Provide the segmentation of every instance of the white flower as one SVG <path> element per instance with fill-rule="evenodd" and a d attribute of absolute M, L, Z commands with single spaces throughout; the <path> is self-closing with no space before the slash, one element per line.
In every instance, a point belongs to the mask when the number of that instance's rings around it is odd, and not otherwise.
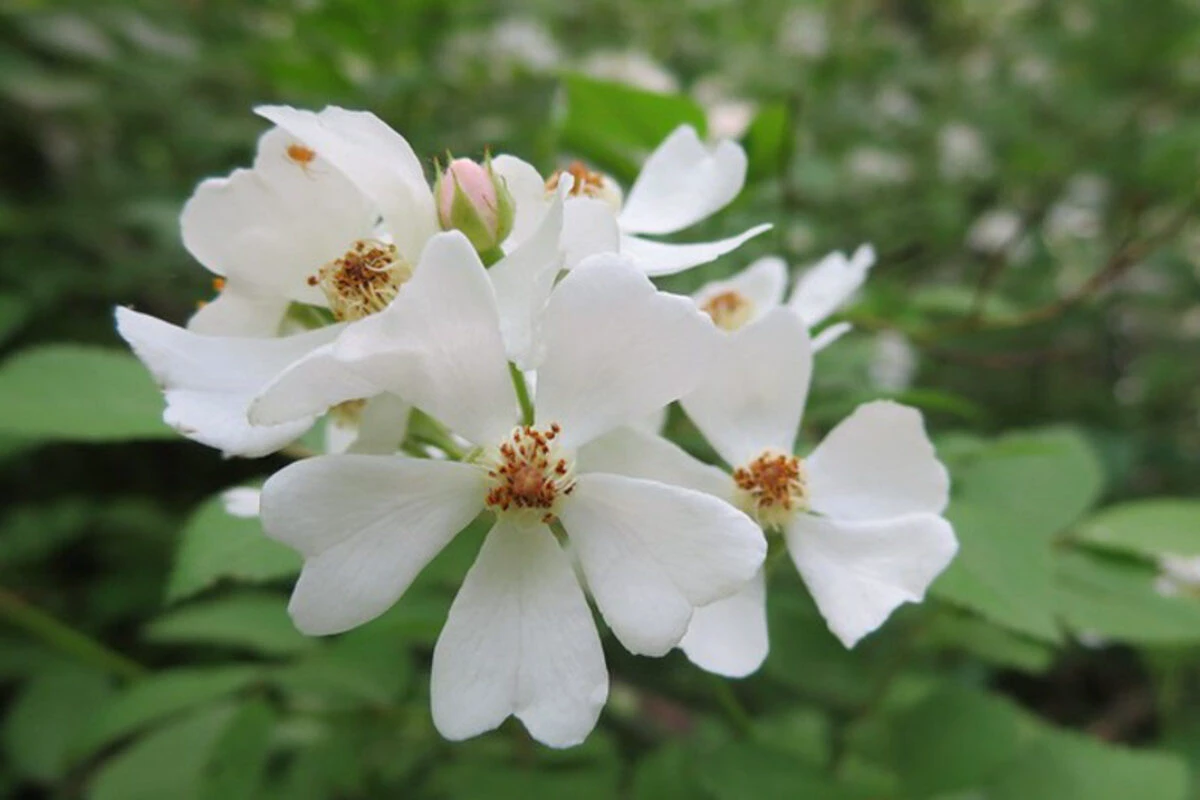
<path fill-rule="evenodd" d="M 733 331 L 759 319 L 782 303 L 787 280 L 787 264 L 779 257 L 766 257 L 757 260 L 741 272 L 728 279 L 713 281 L 701 287 L 693 296 L 698 306 L 707 313 L 721 330 Z M 876 259 L 874 249 L 869 245 L 862 245 L 848 259 L 842 252 L 833 252 L 802 273 L 796 281 L 786 306 L 796 313 L 810 330 L 819 325 L 839 308 L 861 287 Z M 819 351 L 851 329 L 850 323 L 838 323 L 824 328 L 813 341 L 813 351 Z"/>
<path fill-rule="evenodd" d="M 377 216 L 368 200 L 323 156 L 277 126 L 261 136 L 253 167 L 201 182 L 183 209 L 180 221 L 183 244 L 202 265 L 220 277 L 218 298 L 202 306 L 187 325 L 196 334 L 275 337 L 291 301 L 325 306 L 323 293 L 306 280 L 327 263 L 345 253 L 349 243 L 372 236 Z"/>
<path fill-rule="evenodd" d="M 603 655 L 582 588 L 549 525 L 561 522 L 598 608 L 619 640 L 634 653 L 661 655 L 680 642 L 695 608 L 732 594 L 759 569 L 766 549 L 753 521 L 727 503 L 704 493 L 581 466 L 581 449 L 612 429 L 640 419 L 691 389 L 704 371 L 716 336 L 688 300 L 657 292 L 640 270 L 616 256 L 598 256 L 571 272 L 555 289 L 544 310 L 543 333 L 546 345 L 538 364 L 533 420 L 514 428 L 517 407 L 493 284 L 463 235 L 449 232 L 430 241 L 422 268 L 388 309 L 341 336 L 333 349 L 344 370 L 399 394 L 476 445 L 475 455 L 462 462 L 421 460 L 397 456 L 328 455 L 299 462 L 274 475 L 263 488 L 263 523 L 269 535 L 298 549 L 306 560 L 288 608 L 299 629 L 311 634 L 336 633 L 370 620 L 395 603 L 418 573 L 456 533 L 487 508 L 497 519 L 451 608 L 431 665 L 434 724 L 447 738 L 462 739 L 494 728 L 510 715 L 518 716 L 535 738 L 554 747 L 580 742 L 594 725 L 608 691 Z M 320 398 L 328 393 L 321 385 L 306 388 Z"/>
<path fill-rule="evenodd" d="M 548 187 L 557 187 L 564 173 L 574 180 L 565 206 L 562 242 L 568 268 L 590 255 L 614 251 L 631 259 L 650 276 L 670 275 L 716 259 L 772 226 L 760 224 L 736 236 L 712 242 L 677 244 L 656 241 L 645 237 L 675 233 L 702 221 L 730 203 L 742 191 L 747 167 L 746 153 L 736 142 L 724 140 L 709 149 L 691 126 L 682 126 L 669 135 L 647 159 L 628 194 L 623 200 L 620 189 L 610 177 L 591 171 L 578 162 L 545 181 L 531 166 L 510 157 L 496 157 L 492 167 L 505 178 L 518 206 L 513 237 L 532 226 L 539 215 L 538 202 L 545 202 Z"/>
<path fill-rule="evenodd" d="M 874 386 L 884 392 L 895 393 L 904 391 L 911 387 L 918 365 L 918 354 L 907 337 L 898 331 L 885 330 L 875 335 L 872 351 L 867 369 L 869 378 Z"/>
<path fill-rule="evenodd" d="M 675 75 L 645 52 L 634 50 L 624 51 L 598 51 L 591 54 L 582 62 L 581 71 L 585 74 L 595 78 L 624 84 L 648 91 L 669 94 L 677 92 L 679 88 L 678 81 Z"/>
<path fill-rule="evenodd" d="M 782 308 L 727 336 L 700 387 L 680 400 L 686 412 L 733 471 L 732 477 L 693 458 L 671 443 L 634 429 L 621 430 L 592 446 L 588 468 L 622 469 L 639 477 L 687 486 L 736 501 L 770 531 L 782 531 L 789 553 L 832 632 L 849 648 L 884 622 L 900 603 L 919 601 L 934 578 L 948 565 L 958 548 L 951 525 L 940 516 L 948 500 L 948 478 L 925 434 L 918 412 L 888 401 L 864 404 L 832 431 L 805 460 L 792 454 L 809 383 L 811 356 L 802 322 Z M 711 672 L 737 677 L 752 673 L 764 661 L 768 646 L 762 573 L 740 593 L 697 610 L 681 647 L 691 660 Z"/>
<path fill-rule="evenodd" d="M 222 505 L 226 513 L 236 518 L 257 518 L 260 512 L 261 490 L 256 487 L 235 487 L 226 490 L 220 494 Z"/>
<path fill-rule="evenodd" d="M 200 311 L 185 330 L 129 309 L 117 309 L 117 328 L 163 387 L 167 403 L 164 420 L 188 437 L 222 450 L 226 455 L 261 456 L 285 446 L 310 427 L 316 416 L 296 417 L 278 425 L 252 426 L 246 416 L 250 400 L 291 366 L 315 357 L 344 330 L 386 307 L 420 265 L 422 249 L 437 230 L 432 191 L 408 142 L 374 115 L 331 107 L 317 113 L 284 107 L 263 107 L 257 111 L 280 126 L 263 136 L 254 170 L 236 170 L 229 178 L 204 181 L 185 208 L 181 222 L 187 247 L 204 265 L 226 277 L 221 296 Z M 540 205 L 519 242 L 509 236 L 509 254 L 489 271 L 501 301 L 510 356 L 519 362 L 527 360 L 537 316 L 562 261 L 558 246 L 564 188 Z M 332 448 L 377 453 L 402 437 L 407 410 L 392 398 L 378 397 L 365 407 L 343 409 L 356 441 L 334 441 Z M 328 307 L 341 324 L 279 338 L 282 317 L 292 301 Z M 367 436 L 358 435 L 360 416 L 366 421 Z M 370 431 L 391 430 L 379 438 Z"/>
<path fill-rule="evenodd" d="M 949 180 L 986 177 L 993 171 L 994 165 L 989 147 L 981 132 L 977 128 L 962 122 L 952 122 L 944 125 L 938 132 L 938 154 L 940 175 Z"/>

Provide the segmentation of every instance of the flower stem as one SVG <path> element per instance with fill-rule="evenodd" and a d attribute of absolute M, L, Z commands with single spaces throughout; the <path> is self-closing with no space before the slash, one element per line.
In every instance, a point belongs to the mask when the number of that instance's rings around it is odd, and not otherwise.
<path fill-rule="evenodd" d="M 147 673 L 144 667 L 83 633 L 68 626 L 41 610 L 29 604 L 10 591 L 0 588 L 0 617 L 46 644 L 80 661 L 127 679 L 139 678 Z"/>
<path fill-rule="evenodd" d="M 520 369 L 513 363 L 509 362 L 510 373 L 520 407 L 524 425 L 532 425 L 534 421 L 534 411 L 524 376 Z"/>
<path fill-rule="evenodd" d="M 714 697 L 737 732 L 742 736 L 750 736 L 753 732 L 753 718 L 741 703 L 727 681 L 717 676 L 712 676 L 711 681 L 714 688 Z"/>

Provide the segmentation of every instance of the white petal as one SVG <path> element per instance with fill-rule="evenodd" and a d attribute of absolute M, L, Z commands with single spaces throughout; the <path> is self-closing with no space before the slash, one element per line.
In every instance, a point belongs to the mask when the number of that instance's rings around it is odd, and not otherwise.
<path fill-rule="evenodd" d="M 236 279 L 229 279 L 216 298 L 204 304 L 188 321 L 187 329 L 198 334 L 218 336 L 262 337 L 276 337 L 289 305 L 288 299 L 273 291 L 247 285 Z"/>
<path fill-rule="evenodd" d="M 812 350 L 814 354 L 824 349 L 835 342 L 851 330 L 853 326 L 847 322 L 838 322 L 823 328 L 812 340 Z"/>
<path fill-rule="evenodd" d="M 898 606 L 905 602 L 919 602 L 934 579 L 949 565 L 958 549 L 952 526 L 936 514 L 913 514 L 886 520 L 860 521 L 837 520 L 804 514 L 796 518 L 785 532 L 789 552 L 831 630 L 846 647 L 851 647 L 867 634 L 879 627 Z"/>
<path fill-rule="evenodd" d="M 678 231 L 706 218 L 727 205 L 740 193 L 745 179 L 748 160 L 744 151 L 735 141 L 721 141 L 711 150 L 701 142 L 694 128 L 682 126 L 671 133 L 647 159 L 626 200 L 620 216 L 621 230 L 628 233 L 664 234 Z"/>
<path fill-rule="evenodd" d="M 732 291 L 751 301 L 753 305 L 753 314 L 749 321 L 757 319 L 773 308 L 781 304 L 787 280 L 787 267 L 783 259 L 776 257 L 765 257 L 757 260 L 740 272 L 728 279 L 709 282 L 692 295 L 698 307 L 702 307 L 714 297 Z"/>
<path fill-rule="evenodd" d="M 816 512 L 835 518 L 851 520 L 876 520 L 920 512 L 940 513 L 947 505 L 949 494 L 949 478 L 925 432 L 921 415 L 914 409 L 889 401 L 875 401 L 860 406 L 829 433 L 806 461 L 811 506 Z"/>
<path fill-rule="evenodd" d="M 431 676 L 431 704 L 435 726 L 446 739 L 461 740 L 495 728 L 510 714 L 521 720 L 533 738 L 552 747 L 566 747 L 581 743 L 594 727 L 607 696 L 608 678 L 598 634 L 581 589 L 564 552 L 544 525 L 520 527 L 501 521 L 492 529 L 456 597 L 434 651 Z"/>
<path fill-rule="evenodd" d="M 715 260 L 719 257 L 735 250 L 748 240 L 770 229 L 771 224 L 762 224 L 749 229 L 736 236 L 710 242 L 678 244 L 654 241 L 636 236 L 622 235 L 620 239 L 620 253 L 634 261 L 650 276 L 663 276 L 677 273 Z"/>
<path fill-rule="evenodd" d="M 330 408 L 343 402 L 372 397 L 385 391 L 361 370 L 349 364 L 339 357 L 335 342 L 329 342 L 292 363 L 261 389 L 250 405 L 249 418 L 254 425 L 274 425 L 301 418 L 318 416 Z M 345 328 L 367 324 L 364 320 L 349 324 Z"/>
<path fill-rule="evenodd" d="M 211 270 L 281 297 L 309 303 L 324 303 L 322 294 L 305 281 L 324 264 L 346 252 L 356 239 L 370 236 L 376 215 L 367 199 L 319 155 L 312 163 L 302 166 L 290 160 L 285 149 L 296 140 L 283 130 L 273 129 L 261 137 L 254 170 L 239 169 L 226 178 L 203 180 L 182 210 L 181 227 L 184 244 L 194 257 Z"/>
<path fill-rule="evenodd" d="M 632 427 L 622 427 L 593 440 L 579 450 L 576 462 L 576 471 L 581 474 L 596 472 L 614 474 L 654 481 L 696 490 L 727 500 L 733 497 L 733 485 L 731 477 L 721 470 L 694 457 L 672 442 L 655 433 Z"/>
<path fill-rule="evenodd" d="M 400 398 L 392 394 L 383 393 L 369 399 L 361 411 L 358 421 L 355 437 L 346 452 L 385 455 L 396 453 L 406 437 L 411 407 Z"/>
<path fill-rule="evenodd" d="M 576 447 L 609 430 L 658 410 L 697 384 L 719 335 L 706 316 L 687 298 L 658 292 L 644 275 L 625 260 L 612 254 L 592 257 L 568 274 L 553 291 L 542 320 L 546 354 L 538 370 L 536 406 L 539 423 L 560 422 L 564 445 Z"/>
<path fill-rule="evenodd" d="M 740 678 L 755 672 L 766 658 L 769 648 L 766 613 L 765 579 L 761 569 L 742 590 L 729 597 L 696 609 L 680 647 L 693 663 L 710 672 L 727 677 Z"/>
<path fill-rule="evenodd" d="M 729 504 L 707 494 L 651 481 L 598 473 L 581 474 L 560 515 L 600 611 L 621 643 L 634 654 L 662 655 L 681 641 L 695 606 L 704 605 L 737 592 L 760 568 L 767 548 L 761 530 L 752 520 Z"/>
<path fill-rule="evenodd" d="M 261 490 L 256 487 L 234 487 L 221 493 L 220 497 L 225 512 L 231 516 L 239 518 L 257 518 L 260 512 Z"/>
<path fill-rule="evenodd" d="M 500 316 L 501 329 L 509 359 L 523 369 L 531 369 L 540 357 L 540 331 L 542 314 L 556 277 L 563 265 L 563 254 L 559 244 L 563 225 L 563 197 L 561 193 L 555 195 L 536 228 L 528 238 L 488 270 L 487 274 L 492 283 Z"/>
<path fill-rule="evenodd" d="M 815 326 L 844 304 L 865 281 L 868 272 L 875 262 L 875 253 L 871 245 L 861 245 L 849 260 L 840 252 L 831 253 L 799 277 L 788 302 L 802 317 L 809 327 Z"/>
<path fill-rule="evenodd" d="M 271 422 L 301 414 L 317 413 L 341 401 L 389 390 L 443 422 L 476 444 L 492 444 L 509 433 L 515 421 L 515 396 L 509 376 L 493 289 L 476 253 L 462 233 L 448 232 L 432 237 L 413 276 L 385 311 L 350 324 L 332 347 L 299 364 L 273 384 L 255 402 L 251 417 L 260 422 Z"/>
<path fill-rule="evenodd" d="M 633 421 L 628 426 L 648 433 L 657 435 L 661 433 L 667 421 L 668 413 L 668 407 L 664 406 L 658 410 Z"/>
<path fill-rule="evenodd" d="M 514 201 L 514 212 L 513 227 L 505 243 L 509 248 L 519 245 L 531 236 L 538 227 L 549 205 L 552 195 L 548 196 L 545 181 L 532 165 L 516 157 L 509 155 L 498 155 L 490 161 L 495 174 L 502 178 Z"/>
<path fill-rule="evenodd" d="M 297 627 L 309 635 L 324 635 L 344 631 L 373 619 L 397 601 L 423 567 L 482 510 L 486 477 L 480 469 L 460 463 L 412 459 L 396 456 L 336 455 L 306 459 L 292 464 L 271 477 L 263 487 L 261 517 L 267 535 L 298 550 L 306 560 L 288 608 Z"/>
<path fill-rule="evenodd" d="M 679 401 L 688 415 L 720 455 L 733 467 L 742 466 L 769 448 L 790 453 L 797 435 L 810 381 L 812 360 L 806 328 L 796 315 L 780 306 L 761 319 L 724 336 L 701 385 Z"/>
<path fill-rule="evenodd" d="M 573 268 L 588 257 L 599 254 L 620 252 L 623 239 L 620 233 L 615 212 L 612 206 L 603 200 L 587 197 L 572 197 L 565 202 L 562 238 L 566 268 Z"/>
<path fill-rule="evenodd" d="M 415 263 L 426 241 L 438 230 L 433 197 L 419 160 L 406 140 L 373 114 L 330 106 L 318 113 L 281 106 L 260 106 L 254 111 L 283 128 L 327 160 L 375 204 L 402 255 L 411 263 Z"/>
<path fill-rule="evenodd" d="M 251 401 L 260 389 L 289 365 L 339 334 L 342 326 L 334 326 L 294 336 L 271 339 L 199 335 L 124 307 L 116 311 L 117 328 L 163 389 L 167 404 L 163 421 L 187 437 L 222 450 L 226 455 L 259 456 L 275 451 L 301 435 L 313 423 L 313 417 L 299 417 L 285 424 L 259 427 L 251 425 L 246 415 Z"/>

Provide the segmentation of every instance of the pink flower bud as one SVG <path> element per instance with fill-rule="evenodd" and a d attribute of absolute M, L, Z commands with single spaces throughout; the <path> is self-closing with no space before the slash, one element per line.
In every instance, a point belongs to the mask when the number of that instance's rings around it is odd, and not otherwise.
<path fill-rule="evenodd" d="M 452 160 L 437 182 L 435 189 L 439 222 L 444 230 L 461 230 L 481 253 L 498 247 L 512 229 L 513 200 L 504 183 L 492 170 L 490 163 L 480 164 L 468 159 L 460 158 Z"/>

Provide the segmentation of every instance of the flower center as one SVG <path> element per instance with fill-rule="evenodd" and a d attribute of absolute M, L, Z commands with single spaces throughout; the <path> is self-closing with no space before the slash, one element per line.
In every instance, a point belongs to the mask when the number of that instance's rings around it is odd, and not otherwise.
<path fill-rule="evenodd" d="M 573 161 L 567 168 L 556 170 L 546 182 L 546 192 L 553 192 L 557 190 L 563 174 L 571 175 L 573 182 L 569 193 L 570 197 L 589 197 L 605 201 L 616 211 L 620 211 L 623 200 L 622 194 L 615 182 L 602 173 L 591 170 L 581 161 Z"/>
<path fill-rule="evenodd" d="M 359 240 L 342 256 L 322 266 L 318 272 L 307 279 L 308 285 L 320 287 L 327 299 L 334 317 L 340 321 L 360 319 L 384 309 L 396 295 L 399 289 L 412 276 L 412 268 L 400 255 L 395 245 L 372 240 Z"/>
<path fill-rule="evenodd" d="M 772 450 L 767 450 L 746 465 L 733 470 L 733 478 L 737 489 L 735 498 L 738 505 L 765 527 L 783 527 L 796 513 L 807 510 L 808 502 L 805 471 L 802 462 L 798 457 Z"/>
<path fill-rule="evenodd" d="M 735 331 L 750 321 L 754 311 L 754 304 L 752 300 L 736 290 L 729 289 L 714 295 L 706 300 L 701 307 L 703 311 L 707 313 L 718 327 L 726 331 Z"/>
<path fill-rule="evenodd" d="M 556 441 L 560 428 L 556 423 L 546 428 L 531 426 L 519 426 L 493 451 L 485 455 L 482 460 L 491 483 L 484 502 L 494 513 L 518 513 L 533 514 L 546 524 L 554 521 L 561 498 L 571 493 L 574 487 L 573 461 L 562 452 Z"/>

